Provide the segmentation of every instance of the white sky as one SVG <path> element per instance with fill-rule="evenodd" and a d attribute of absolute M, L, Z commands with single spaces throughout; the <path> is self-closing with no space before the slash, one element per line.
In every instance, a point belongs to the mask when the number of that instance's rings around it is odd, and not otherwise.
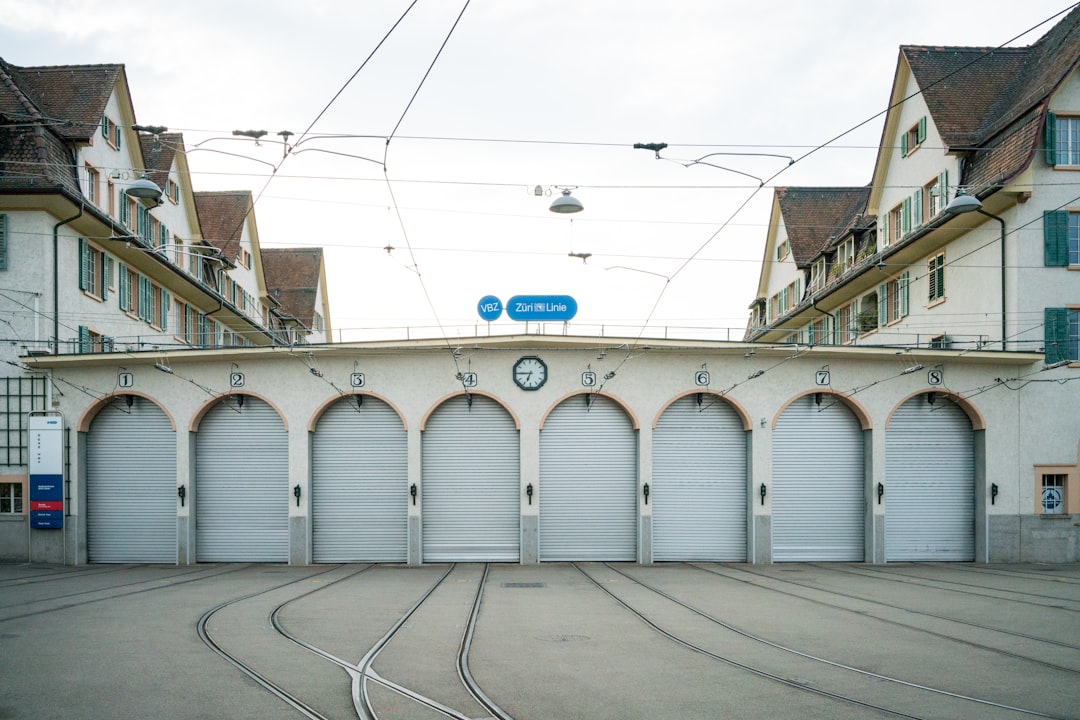
<path fill-rule="evenodd" d="M 18 66 L 124 63 L 138 121 L 182 132 L 190 152 L 197 144 L 264 162 L 195 150 L 189 156 L 195 190 L 249 189 L 260 198 L 255 209 L 262 247 L 323 246 L 325 250 L 335 340 L 399 337 L 453 337 L 489 332 L 475 305 L 484 295 L 569 294 L 579 303 L 571 334 L 631 335 L 688 337 L 740 339 L 756 289 L 772 194 L 775 185 L 861 185 L 870 181 L 883 122 L 878 116 L 833 145 L 787 168 L 787 159 L 729 155 L 708 160 L 762 179 L 784 171 L 763 189 L 750 177 L 702 165 L 687 167 L 630 147 L 636 142 L 668 142 L 664 157 L 685 162 L 713 152 L 801 155 L 880 113 L 887 104 L 900 44 L 999 46 L 1069 7 L 1063 0 L 987 0 L 955 4 L 926 0 L 775 0 L 771 2 L 596 0 L 562 3 L 527 0 L 472 0 L 408 112 L 404 110 L 464 5 L 464 0 L 420 0 L 313 128 L 312 133 L 362 135 L 370 138 L 310 138 L 297 148 L 365 156 L 375 163 L 320 151 L 294 153 L 282 162 L 282 145 L 232 139 L 233 129 L 290 130 L 299 138 L 410 5 L 404 0 L 174 2 L 140 6 L 114 2 L 0 0 L 0 56 Z M 571 186 L 587 209 L 570 217 L 548 212 L 559 186 Z M 1011 44 L 1029 45 L 1049 29 L 1052 21 Z M 492 332 L 524 331 L 504 316 Z M 536 184 L 555 194 L 533 197 Z M 586 264 L 567 253 L 592 253 Z M 389 146 L 384 141 L 406 113 Z M 267 185 L 272 164 L 281 168 Z"/>

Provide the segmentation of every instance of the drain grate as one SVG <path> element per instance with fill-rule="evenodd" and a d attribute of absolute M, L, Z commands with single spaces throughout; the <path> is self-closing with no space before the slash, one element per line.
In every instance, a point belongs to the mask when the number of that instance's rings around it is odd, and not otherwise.
<path fill-rule="evenodd" d="M 539 588 L 546 587 L 546 583 L 540 582 L 503 582 L 500 587 L 507 588 Z"/>

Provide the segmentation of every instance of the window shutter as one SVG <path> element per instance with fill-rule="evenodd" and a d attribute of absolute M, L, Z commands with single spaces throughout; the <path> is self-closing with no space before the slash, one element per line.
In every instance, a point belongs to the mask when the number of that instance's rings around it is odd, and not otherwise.
<path fill-rule="evenodd" d="M 918 121 L 917 130 L 917 139 L 918 143 L 924 142 L 926 138 L 926 131 L 927 119 L 925 115 Z"/>
<path fill-rule="evenodd" d="M 92 353 L 92 345 L 89 330 L 86 326 L 79 325 L 78 328 L 78 345 L 77 352 L 81 354 Z"/>
<path fill-rule="evenodd" d="M 903 200 L 901 212 L 901 237 L 906 236 L 911 230 L 911 199 L 910 197 Z"/>
<path fill-rule="evenodd" d="M 165 249 L 165 248 L 168 243 L 168 237 L 169 235 L 167 226 L 163 223 L 161 223 L 159 229 L 160 232 L 159 237 L 159 248 Z"/>
<path fill-rule="evenodd" d="M 923 215 L 923 204 L 924 200 L 922 188 L 916 190 L 912 198 L 913 222 L 913 228 L 916 228 L 922 225 L 924 220 Z"/>
<path fill-rule="evenodd" d="M 116 148 L 119 149 L 121 148 L 121 129 L 119 125 L 115 123 L 114 127 L 115 143 Z"/>
<path fill-rule="evenodd" d="M 906 317 L 909 313 L 909 289 L 910 277 L 907 271 L 899 278 L 898 290 L 900 297 L 900 313 L 901 317 Z"/>
<path fill-rule="evenodd" d="M 908 136 L 906 132 L 901 135 L 901 154 L 906 157 L 908 153 Z"/>
<path fill-rule="evenodd" d="M 938 195 L 939 199 L 938 208 L 939 213 L 949 202 L 948 173 L 947 169 L 938 176 Z"/>
<path fill-rule="evenodd" d="M 126 267 L 122 262 L 118 266 L 119 275 L 118 280 L 119 301 L 120 309 L 126 311 L 130 309 L 128 274 Z"/>
<path fill-rule="evenodd" d="M 1068 308 L 1045 308 L 1044 315 L 1045 345 L 1044 343 L 1045 363 L 1050 364 L 1064 361 L 1069 359 L 1068 326 Z"/>
<path fill-rule="evenodd" d="M 1068 228 L 1069 212 L 1062 210 L 1043 211 L 1044 239 L 1044 266 L 1049 267 L 1060 267 L 1068 265 Z"/>
<path fill-rule="evenodd" d="M 168 330 L 168 316 L 170 309 L 170 304 L 171 300 L 170 295 L 163 287 L 160 291 L 160 326 L 163 331 Z"/>
<path fill-rule="evenodd" d="M 101 133 L 104 138 L 108 140 L 109 138 L 109 121 L 107 115 L 103 114 L 101 120 Z"/>
<path fill-rule="evenodd" d="M 101 287 L 100 296 L 103 301 L 108 299 L 108 289 L 110 282 L 110 274 L 109 269 L 111 261 L 104 253 L 101 253 L 101 259 L 102 263 L 101 272 Z"/>
<path fill-rule="evenodd" d="M 1057 151 L 1056 147 L 1057 125 L 1056 115 L 1051 112 L 1047 112 L 1044 136 L 1045 144 L 1045 159 L 1048 166 L 1053 167 L 1057 165 Z"/>
<path fill-rule="evenodd" d="M 883 327 L 888 324 L 888 283 L 883 283 L 879 285 L 878 296 L 878 302 L 877 306 L 878 316 L 878 326 Z"/>
<path fill-rule="evenodd" d="M 79 272 L 78 285 L 81 290 L 87 290 L 87 286 L 89 271 L 88 263 L 89 261 L 89 251 L 86 239 L 80 237 L 78 242 L 79 256 Z"/>
<path fill-rule="evenodd" d="M 927 276 L 928 280 L 928 300 L 933 301 L 937 296 L 937 283 L 936 258 L 932 258 L 928 263 L 928 272 Z"/>
<path fill-rule="evenodd" d="M 0 270 L 7 270 L 7 214 L 0 214 Z"/>
<path fill-rule="evenodd" d="M 125 190 L 120 190 L 119 197 L 119 219 L 121 224 L 126 227 L 130 227 L 130 214 L 129 205 L 127 199 L 127 194 Z"/>
<path fill-rule="evenodd" d="M 883 248 L 889 246 L 890 242 L 889 231 L 888 214 L 881 216 L 878 218 L 879 233 L 882 239 L 881 244 Z"/>

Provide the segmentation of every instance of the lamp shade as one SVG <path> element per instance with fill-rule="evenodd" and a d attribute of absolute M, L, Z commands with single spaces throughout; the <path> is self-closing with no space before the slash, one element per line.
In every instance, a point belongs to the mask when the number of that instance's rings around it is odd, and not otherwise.
<path fill-rule="evenodd" d="M 144 171 L 141 177 L 129 186 L 126 192 L 127 195 L 141 199 L 159 200 L 162 195 L 162 190 L 155 183 L 150 180 Z"/>
<path fill-rule="evenodd" d="M 570 189 L 564 189 L 561 196 L 555 199 L 551 204 L 549 208 L 552 212 L 566 214 L 580 212 L 585 208 L 582 203 L 571 195 Z"/>
<path fill-rule="evenodd" d="M 982 203 L 976 197 L 965 194 L 958 194 L 943 210 L 944 214 L 953 215 L 976 211 L 982 207 Z"/>

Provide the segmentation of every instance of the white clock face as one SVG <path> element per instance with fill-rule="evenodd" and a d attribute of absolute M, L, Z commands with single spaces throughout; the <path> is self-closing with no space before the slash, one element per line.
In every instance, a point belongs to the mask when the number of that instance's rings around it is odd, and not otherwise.
<path fill-rule="evenodd" d="M 539 357 L 523 357 L 514 365 L 513 374 L 515 383 L 524 390 L 538 390 L 547 380 L 547 366 Z"/>

